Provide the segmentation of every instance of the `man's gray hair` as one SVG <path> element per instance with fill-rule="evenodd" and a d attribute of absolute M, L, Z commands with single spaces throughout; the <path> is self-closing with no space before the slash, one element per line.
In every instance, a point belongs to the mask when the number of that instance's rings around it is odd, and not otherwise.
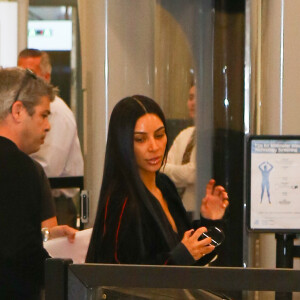
<path fill-rule="evenodd" d="M 56 88 L 51 85 L 41 78 L 34 75 L 30 75 L 28 70 L 16 67 L 14 68 L 0 68 L 0 120 L 4 120 L 11 111 L 12 106 L 15 101 L 20 100 L 23 104 L 29 114 L 29 115 L 33 115 L 35 110 L 35 106 L 40 103 L 41 97 L 45 96 L 49 97 L 50 101 L 53 101 L 57 92 Z M 25 77 L 28 76 L 28 79 Z"/>

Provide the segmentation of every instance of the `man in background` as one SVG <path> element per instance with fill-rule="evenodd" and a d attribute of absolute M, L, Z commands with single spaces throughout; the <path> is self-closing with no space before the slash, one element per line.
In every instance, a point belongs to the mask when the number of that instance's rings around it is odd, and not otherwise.
<path fill-rule="evenodd" d="M 44 261 L 49 255 L 43 247 L 42 233 L 44 233 L 44 240 L 61 236 L 68 236 L 70 242 L 74 240 L 76 230 L 66 225 L 41 229 L 42 213 L 42 202 L 44 185 L 43 178 L 39 175 L 43 170 L 37 168 L 38 164 L 30 158 L 29 154 L 38 151 L 50 127 L 48 119 L 50 112 L 50 102 L 55 98 L 55 91 L 52 86 L 28 70 L 24 70 L 20 68 L 11 68 L 7 69 L 0 69 L 0 191 L 0 239 L 1 243 L 0 252 L 0 299 L 29 300 L 39 299 L 44 279 Z"/>
<path fill-rule="evenodd" d="M 51 130 L 47 135 L 45 142 L 41 147 L 39 151 L 30 155 L 43 166 L 47 177 L 58 177 L 83 176 L 83 159 L 78 136 L 76 122 L 72 111 L 60 97 L 56 96 L 54 100 L 50 105 L 51 115 L 48 117 L 51 125 Z M 51 79 L 51 74 L 52 68 L 49 56 L 46 52 L 35 49 L 25 49 L 18 55 L 18 67 L 27 68 L 50 83 Z M 76 228 L 77 211 L 72 198 L 79 192 L 75 189 L 57 189 L 53 191 L 56 207 L 56 213 L 58 224 L 66 224 Z"/>

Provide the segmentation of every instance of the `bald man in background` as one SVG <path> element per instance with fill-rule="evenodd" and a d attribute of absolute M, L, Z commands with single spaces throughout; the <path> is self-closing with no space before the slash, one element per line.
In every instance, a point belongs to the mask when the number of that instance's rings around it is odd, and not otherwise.
<path fill-rule="evenodd" d="M 51 126 L 51 130 L 47 135 L 45 142 L 41 147 L 39 151 L 30 156 L 40 163 L 44 169 L 47 177 L 60 177 L 83 176 L 83 158 L 80 146 L 75 118 L 71 110 L 61 98 L 56 96 L 54 100 L 50 105 L 51 113 L 49 119 Z M 35 49 L 25 49 L 19 53 L 18 60 L 18 67 L 27 68 L 31 70 L 37 75 L 41 77 L 49 83 L 51 80 L 51 74 L 52 68 L 49 56 L 46 52 Z M 66 224 L 72 227 L 76 227 L 77 215 L 77 211 L 72 198 L 78 193 L 77 189 L 57 189 L 53 191 L 56 207 L 56 216 L 59 224 Z M 47 220 L 51 222 L 55 220 Z"/>

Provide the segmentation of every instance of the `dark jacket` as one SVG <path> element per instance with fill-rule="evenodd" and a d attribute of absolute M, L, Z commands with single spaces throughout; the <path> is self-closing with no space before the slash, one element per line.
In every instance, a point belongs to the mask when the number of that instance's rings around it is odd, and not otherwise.
<path fill-rule="evenodd" d="M 0 239 L 1 243 L 0 252 L 0 288 L 1 298 L 5 299 L 4 295 L 10 295 L 7 299 L 34 299 L 34 295 L 39 294 L 40 289 L 43 284 L 44 274 L 44 261 L 49 255 L 43 247 L 41 232 L 41 214 L 42 182 L 36 165 L 30 157 L 18 149 L 12 141 L 0 136 L 0 207 Z"/>
<path fill-rule="evenodd" d="M 135 208 L 129 197 L 119 192 L 112 193 L 111 197 L 107 200 L 103 223 L 95 224 L 92 238 L 87 257 L 87 262 L 115 263 L 134 264 L 155 264 L 159 265 L 163 264 L 180 265 L 207 264 L 215 254 L 208 255 L 196 262 L 182 243 L 180 242 L 183 237 L 184 232 L 193 228 L 193 224 L 190 223 L 187 214 L 173 182 L 165 174 L 157 173 L 156 182 L 164 197 L 168 205 L 169 210 L 175 222 L 178 232 L 174 232 L 161 206 L 156 198 L 147 190 L 147 199 L 138 202 L 138 207 Z M 220 225 L 220 223 L 202 219 L 202 220 L 195 223 L 197 227 L 201 226 Z"/>

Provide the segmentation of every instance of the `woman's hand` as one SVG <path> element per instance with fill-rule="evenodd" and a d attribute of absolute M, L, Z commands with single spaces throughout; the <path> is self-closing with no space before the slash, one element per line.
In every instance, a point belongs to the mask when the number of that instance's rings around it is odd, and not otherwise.
<path fill-rule="evenodd" d="M 215 249 L 215 247 L 210 245 L 211 241 L 211 238 L 206 238 L 202 240 L 198 241 L 199 237 L 203 234 L 202 233 L 207 231 L 208 230 L 204 227 L 200 227 L 195 232 L 193 229 L 185 232 L 182 241 L 181 241 L 193 257 L 195 260 L 199 260 L 201 258 L 206 254 L 210 253 L 211 252 Z"/>
<path fill-rule="evenodd" d="M 215 220 L 222 219 L 224 215 L 226 209 L 229 204 L 228 199 L 228 195 L 224 187 L 220 186 L 215 186 L 215 180 L 211 179 L 207 185 L 206 188 L 206 194 L 202 201 L 200 209 L 200 212 L 203 217 L 207 219 Z"/>

